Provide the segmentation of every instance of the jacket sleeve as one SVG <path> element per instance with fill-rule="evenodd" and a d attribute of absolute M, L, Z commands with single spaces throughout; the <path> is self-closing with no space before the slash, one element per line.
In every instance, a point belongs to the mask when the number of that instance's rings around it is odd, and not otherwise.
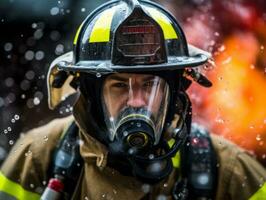
<path fill-rule="evenodd" d="M 217 152 L 219 168 L 219 172 L 217 192 L 217 200 L 227 199 L 232 200 L 238 199 L 239 200 L 245 200 L 249 199 L 254 200 L 266 200 L 266 183 L 265 185 L 266 177 L 266 171 L 264 167 L 251 155 L 243 149 L 235 145 L 230 142 L 220 138 L 216 136 L 212 136 L 215 148 Z"/>
<path fill-rule="evenodd" d="M 30 131 L 19 139 L 14 146 L 10 152 L 9 155 L 3 164 L 1 168 L 0 175 L 0 200 L 12 200 L 16 199 L 23 200 L 35 200 L 39 199 L 42 192 L 49 179 L 48 170 L 49 165 L 52 158 L 51 156 L 54 149 L 61 135 L 64 131 L 65 127 L 63 124 L 65 124 L 63 119 L 57 119 L 42 127 L 34 129 Z"/>
<path fill-rule="evenodd" d="M 232 170 L 232 174 L 231 179 L 229 185 L 229 192 L 231 195 L 233 200 L 234 199 L 251 199 L 266 200 L 266 183 L 265 185 L 266 177 L 266 170 L 252 157 L 246 153 L 242 152 L 240 152 L 236 155 L 236 159 L 235 164 Z"/>

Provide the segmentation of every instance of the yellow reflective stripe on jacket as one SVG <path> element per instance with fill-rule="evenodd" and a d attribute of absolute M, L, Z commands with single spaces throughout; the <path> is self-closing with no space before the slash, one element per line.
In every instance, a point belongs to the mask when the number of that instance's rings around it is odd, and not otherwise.
<path fill-rule="evenodd" d="M 30 192 L 26 190 L 20 185 L 19 184 L 12 181 L 5 177 L 1 171 L 0 172 L 0 191 L 1 191 L 18 199 L 19 200 L 38 200 L 40 199 L 40 195 L 36 193 Z"/>
<path fill-rule="evenodd" d="M 147 6 L 147 10 L 149 13 L 154 19 L 161 27 L 163 31 L 165 40 L 166 39 L 177 39 L 178 37 L 176 32 L 169 19 L 164 15 L 157 10 L 153 8 L 148 8 Z"/>
<path fill-rule="evenodd" d="M 172 161 L 173 165 L 175 168 L 179 168 L 180 166 L 180 153 L 179 150 L 173 158 L 172 156 Z M 175 142 L 174 139 L 170 139 L 172 140 L 168 141 L 168 144 L 171 148 L 174 143 Z"/>
<path fill-rule="evenodd" d="M 93 28 L 90 36 L 89 43 L 100 42 L 108 42 L 110 39 L 110 35 L 111 25 L 114 14 L 116 10 L 115 8 L 111 8 L 113 9 L 109 9 L 103 12 L 99 18 L 97 20 Z"/>
<path fill-rule="evenodd" d="M 266 200 L 266 183 L 264 183 L 264 185 L 250 198 L 248 199 L 251 200 Z"/>

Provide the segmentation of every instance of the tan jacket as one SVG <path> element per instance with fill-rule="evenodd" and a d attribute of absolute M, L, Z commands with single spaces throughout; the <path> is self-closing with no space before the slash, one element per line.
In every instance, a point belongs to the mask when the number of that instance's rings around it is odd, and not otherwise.
<path fill-rule="evenodd" d="M 72 116 L 67 118 L 57 119 L 42 127 L 34 129 L 25 135 L 21 137 L 13 148 L 2 167 L 0 177 L 0 200 L 12 200 L 16 199 L 31 200 L 39 199 L 42 192 L 50 178 L 47 175 L 48 166 L 51 160 L 51 155 L 61 136 L 73 120 Z M 119 172 L 106 166 L 107 156 L 107 151 L 103 145 L 88 135 L 80 131 L 80 137 L 81 141 L 80 152 L 84 160 L 84 168 L 77 185 L 73 185 L 76 189 L 73 199 L 84 200 L 115 199 L 121 200 L 154 199 L 171 199 L 171 190 L 176 179 L 178 170 L 174 170 L 167 180 L 151 188 L 146 185 L 139 182 L 134 178 L 121 175 Z M 266 199 L 266 186 L 265 182 L 266 178 L 266 172 L 264 168 L 256 162 L 254 158 L 247 154 L 244 150 L 237 147 L 233 144 L 219 137 L 212 135 L 212 140 L 218 157 L 219 169 L 218 186 L 216 200 L 234 200 L 259 199 L 261 200 Z M 145 191 L 151 191 L 151 195 L 146 196 Z"/>

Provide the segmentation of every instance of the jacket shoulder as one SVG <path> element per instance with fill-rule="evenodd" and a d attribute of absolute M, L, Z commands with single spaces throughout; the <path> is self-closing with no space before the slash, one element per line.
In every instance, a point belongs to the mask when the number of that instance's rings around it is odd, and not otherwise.
<path fill-rule="evenodd" d="M 254 194 L 262 187 L 266 180 L 266 171 L 264 167 L 247 151 L 233 143 L 219 136 L 212 134 L 211 136 L 213 145 L 216 152 L 219 170 L 217 192 L 217 199 L 237 199 L 241 200 L 250 198 Z"/>
<path fill-rule="evenodd" d="M 2 174 L 8 179 L 20 185 L 25 189 L 33 192 L 40 193 L 43 187 L 47 182 L 49 178 L 47 173 L 50 162 L 52 158 L 52 153 L 56 146 L 62 134 L 67 128 L 73 120 L 73 116 L 65 118 L 55 119 L 43 126 L 35 128 L 24 134 L 18 139 L 15 145 L 10 152 L 7 158 L 3 164 L 1 170 Z"/>

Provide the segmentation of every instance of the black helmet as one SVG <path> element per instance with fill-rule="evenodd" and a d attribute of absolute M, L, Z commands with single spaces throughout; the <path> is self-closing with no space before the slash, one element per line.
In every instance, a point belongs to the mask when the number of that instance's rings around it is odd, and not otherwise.
<path fill-rule="evenodd" d="M 111 1 L 103 5 L 90 14 L 80 26 L 76 34 L 74 41 L 74 65 L 63 65 L 61 68 L 65 70 L 92 73 L 102 73 L 148 71 L 154 71 L 177 70 L 200 65 L 206 62 L 208 58 L 200 51 L 193 56 L 189 55 L 188 47 L 184 33 L 173 16 L 162 7 L 150 1 L 142 0 L 123 0 L 119 1 Z"/>
<path fill-rule="evenodd" d="M 202 51 L 195 48 L 191 50 L 186 41 L 185 35 L 173 16 L 167 11 L 156 3 L 145 0 L 114 0 L 106 3 L 91 13 L 80 26 L 76 34 L 74 41 L 74 45 L 73 62 L 62 62 L 58 63 L 59 68 L 65 72 L 70 72 L 76 76 L 75 79 L 82 94 L 79 99 L 74 108 L 74 115 L 79 125 L 89 133 L 108 147 L 112 156 L 112 152 L 120 154 L 122 149 L 114 149 L 122 143 L 110 141 L 106 133 L 108 130 L 104 118 L 104 109 L 102 105 L 102 97 L 103 83 L 110 74 L 118 73 L 151 74 L 160 77 L 167 82 L 168 88 L 170 92 L 167 110 L 164 122 L 163 132 L 167 131 L 170 127 L 174 126 L 171 137 L 175 141 L 173 146 L 169 147 L 166 140 L 162 137 L 154 146 L 150 146 L 147 152 L 158 152 L 158 148 L 163 149 L 162 155 L 156 155 L 152 160 L 146 153 L 144 156 L 137 154 L 133 156 L 126 153 L 124 158 L 129 160 L 135 175 L 146 181 L 155 182 L 164 178 L 171 172 L 172 168 L 171 158 L 175 154 L 186 139 L 187 133 L 189 133 L 191 120 L 190 103 L 185 91 L 191 81 L 184 76 L 185 69 L 190 68 L 186 73 L 199 82 L 206 81 L 202 76 L 193 71 L 191 67 L 202 65 L 208 60 L 208 56 Z M 151 128 L 144 117 L 140 114 L 135 114 L 136 118 L 135 121 L 143 123 L 147 130 L 136 136 L 121 136 L 123 140 L 127 140 L 130 144 L 153 137 L 147 133 Z M 161 166 L 159 171 L 149 172 L 146 170 L 154 166 Z M 141 132 L 133 127 L 133 129 L 129 123 L 127 127 L 133 132 Z M 174 125 L 172 123 L 175 117 L 177 119 Z M 188 54 L 193 50 L 193 55 Z M 133 137 L 134 141 L 130 143 Z"/>

